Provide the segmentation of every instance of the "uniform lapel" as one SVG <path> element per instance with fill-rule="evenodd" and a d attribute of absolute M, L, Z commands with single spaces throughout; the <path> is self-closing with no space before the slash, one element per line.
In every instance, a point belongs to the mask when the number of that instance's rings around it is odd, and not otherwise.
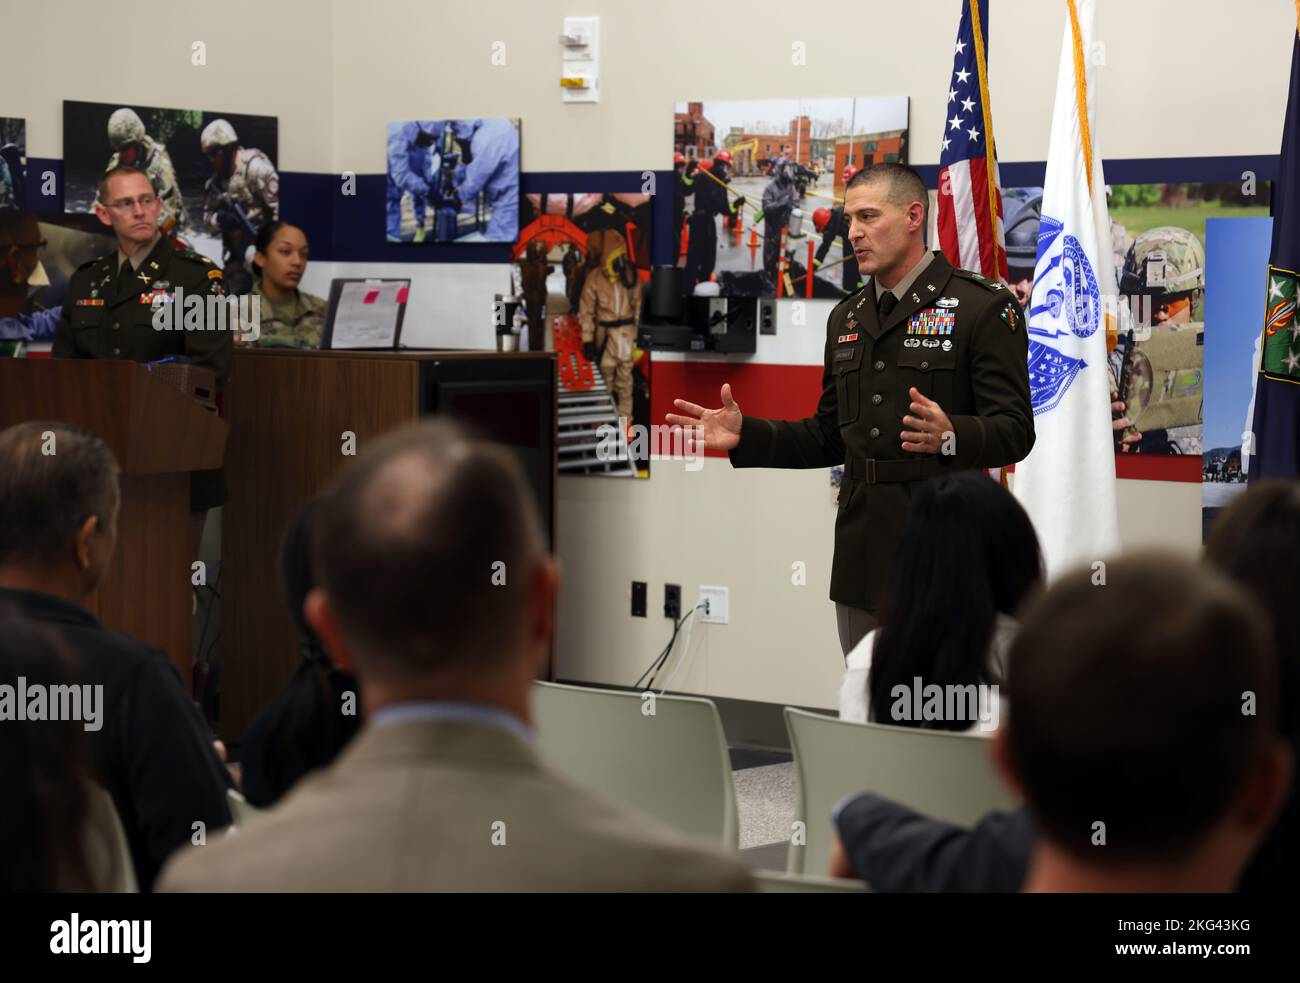
<path fill-rule="evenodd" d="M 137 302 L 141 294 L 146 291 L 155 280 L 162 276 L 162 272 L 165 265 L 167 244 L 165 238 L 161 238 L 138 268 L 129 275 L 123 282 L 119 268 L 115 298 L 113 302 L 114 306 L 127 302 Z"/>
<path fill-rule="evenodd" d="M 850 307 L 850 318 L 859 326 L 874 340 L 878 338 L 881 332 L 875 293 L 874 281 L 869 279 L 865 286 L 859 291 L 859 295 Z"/>

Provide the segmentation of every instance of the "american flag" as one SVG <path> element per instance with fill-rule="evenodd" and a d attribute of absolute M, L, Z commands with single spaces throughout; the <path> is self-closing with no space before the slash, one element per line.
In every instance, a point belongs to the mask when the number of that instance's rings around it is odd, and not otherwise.
<path fill-rule="evenodd" d="M 988 0 L 964 0 L 954 55 L 954 70 L 947 97 L 947 115 L 941 147 L 937 217 L 939 247 L 952 264 L 999 281 L 1008 278 L 1000 184 L 996 160 L 987 79 L 987 46 Z"/>

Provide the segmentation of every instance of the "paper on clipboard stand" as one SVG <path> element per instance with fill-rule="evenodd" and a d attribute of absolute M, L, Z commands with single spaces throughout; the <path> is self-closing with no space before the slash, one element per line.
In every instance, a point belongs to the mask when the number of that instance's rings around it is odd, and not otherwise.
<path fill-rule="evenodd" d="M 332 347 L 336 349 L 394 347 L 401 310 L 408 299 L 410 280 L 348 281 L 342 284 L 334 321 Z"/>

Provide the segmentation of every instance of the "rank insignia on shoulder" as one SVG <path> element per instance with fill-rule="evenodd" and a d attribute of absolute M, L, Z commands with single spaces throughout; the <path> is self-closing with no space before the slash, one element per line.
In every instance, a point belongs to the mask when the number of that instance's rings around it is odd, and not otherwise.
<path fill-rule="evenodd" d="M 838 336 L 837 341 L 838 344 L 844 344 L 857 341 L 859 336 L 857 332 Z"/>
<path fill-rule="evenodd" d="M 207 271 L 207 278 L 211 280 L 220 279 L 224 278 L 222 270 L 215 268 Z"/>
<path fill-rule="evenodd" d="M 1018 306 L 1015 302 L 1009 300 L 1004 304 L 999 313 L 1000 317 L 1008 326 L 1012 332 L 1016 331 L 1023 321 L 1023 315 Z"/>

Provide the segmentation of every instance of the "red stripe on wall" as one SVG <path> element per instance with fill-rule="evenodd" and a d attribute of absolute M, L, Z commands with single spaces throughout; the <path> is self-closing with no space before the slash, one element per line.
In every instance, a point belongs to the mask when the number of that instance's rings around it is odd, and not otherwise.
<path fill-rule="evenodd" d="M 652 424 L 663 424 L 666 413 L 678 412 L 672 402 L 678 397 L 710 409 L 721 406 L 721 385 L 730 383 L 733 397 L 745 414 L 758 417 L 780 419 L 800 419 L 814 414 L 821 392 L 822 366 L 812 366 L 720 362 L 655 360 L 655 380 L 651 390 L 651 408 Z M 726 458 L 726 453 L 707 451 L 706 456 Z"/>
<path fill-rule="evenodd" d="M 678 397 L 710 409 L 721 406 L 720 390 L 723 383 L 730 383 L 733 396 L 745 414 L 759 417 L 777 419 L 800 419 L 813 415 L 821 393 L 822 367 L 732 362 L 655 360 L 651 401 L 652 424 L 663 424 L 666 413 L 677 412 L 672 401 Z M 1121 479 L 1201 482 L 1201 458 L 1196 456 L 1144 455 L 1116 455 L 1116 476 Z M 724 453 L 709 451 L 705 456 L 726 457 Z"/>
<path fill-rule="evenodd" d="M 1116 474 L 1119 479 L 1151 480 L 1200 483 L 1202 479 L 1202 458 L 1198 455 L 1181 455 L 1123 454 L 1116 456 Z"/>

